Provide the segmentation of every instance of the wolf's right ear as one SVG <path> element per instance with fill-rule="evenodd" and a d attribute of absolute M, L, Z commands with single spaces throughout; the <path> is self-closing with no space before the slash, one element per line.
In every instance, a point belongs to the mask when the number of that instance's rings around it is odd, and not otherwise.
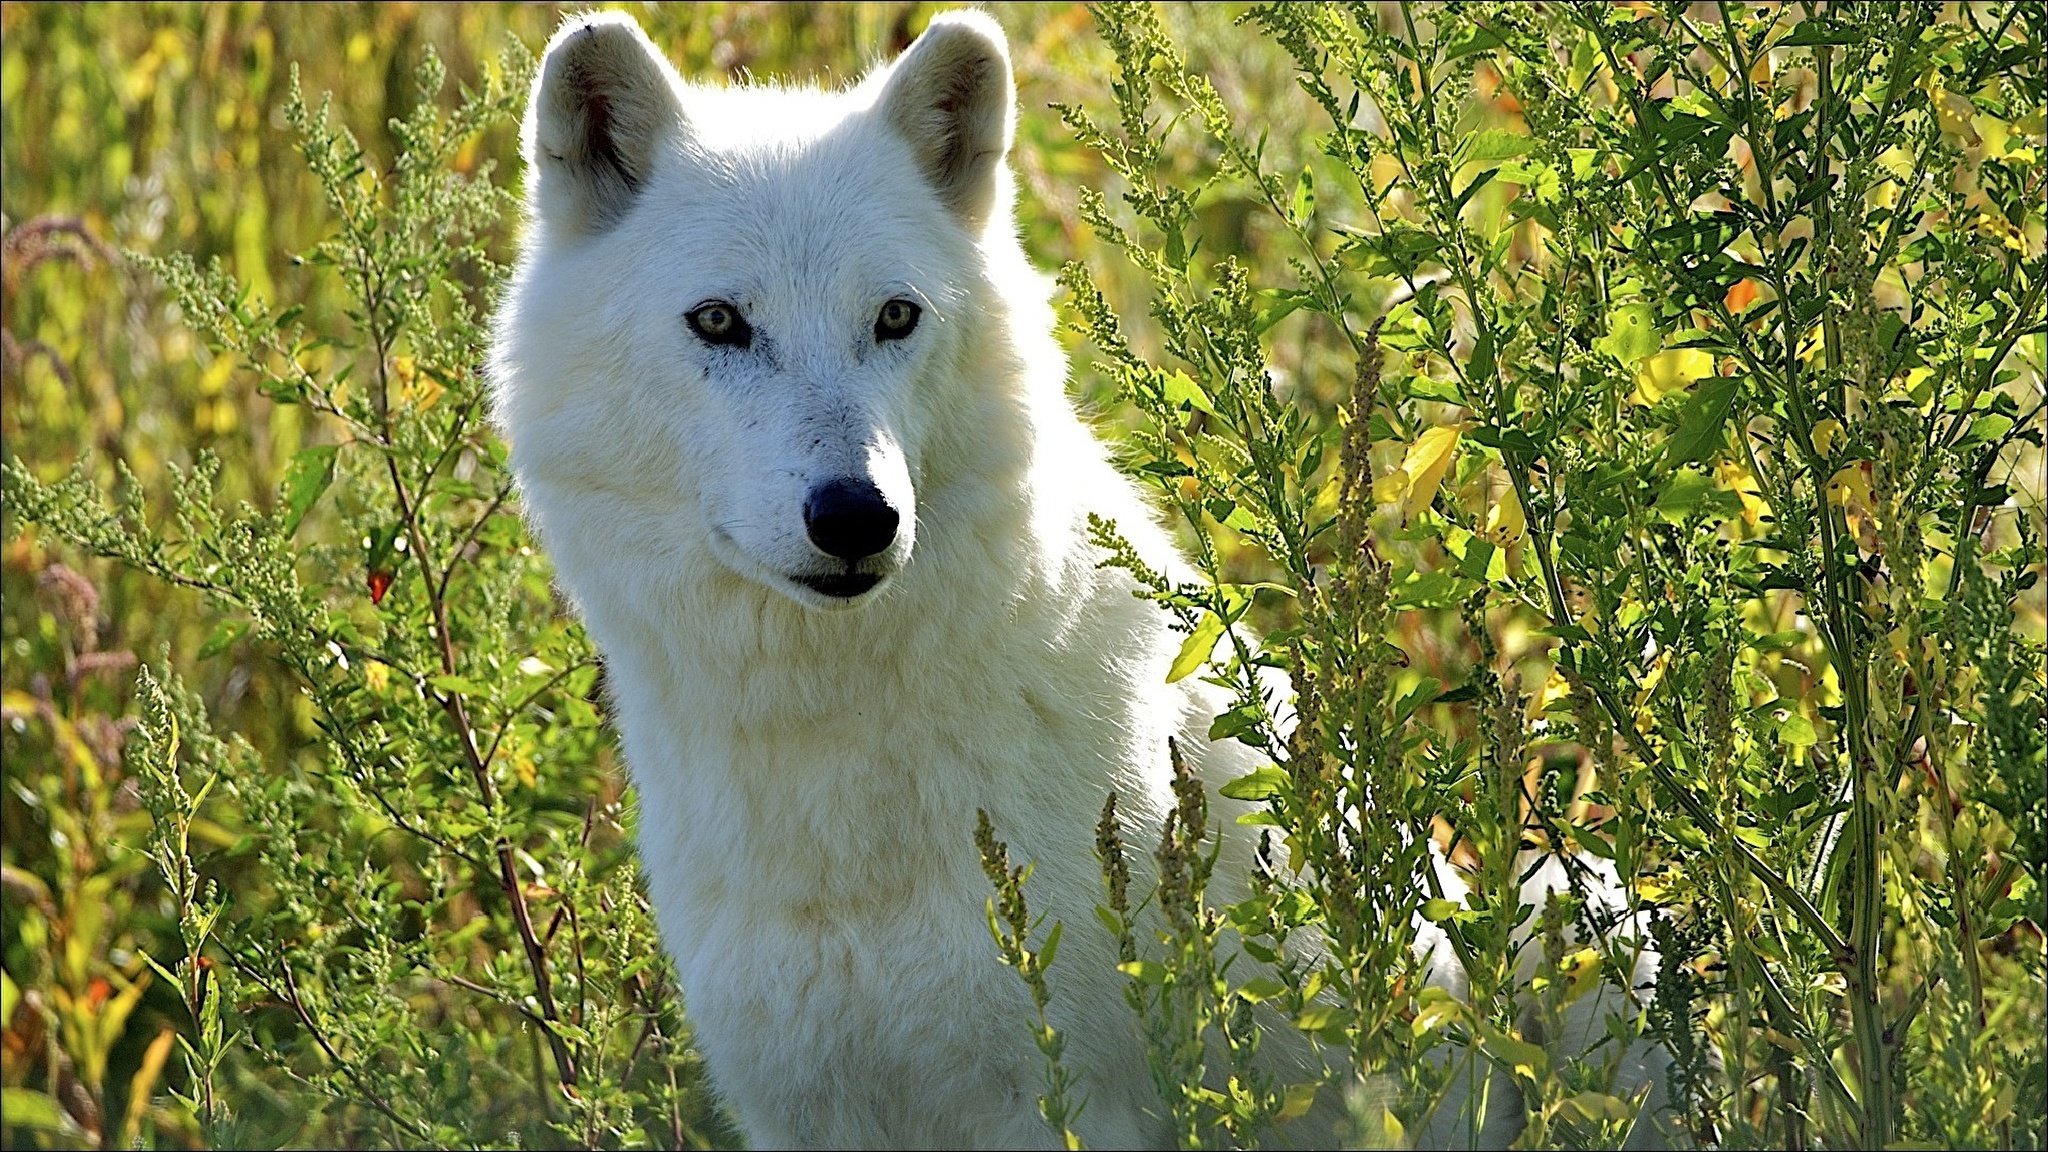
<path fill-rule="evenodd" d="M 605 232 L 623 216 L 649 178 L 657 146 L 684 123 L 673 70 L 638 25 L 625 13 L 605 12 L 568 21 L 548 45 L 524 123 L 525 151 L 534 212 L 547 224 L 578 236 Z"/>

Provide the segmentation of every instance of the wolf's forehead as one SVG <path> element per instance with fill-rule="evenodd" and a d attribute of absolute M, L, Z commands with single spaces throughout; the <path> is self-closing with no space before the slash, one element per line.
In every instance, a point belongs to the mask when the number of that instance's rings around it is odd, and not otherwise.
<path fill-rule="evenodd" d="M 741 265 L 757 276 L 792 275 L 817 280 L 888 278 L 919 282 L 935 268 L 958 267 L 971 258 L 971 242 L 958 232 L 914 165 L 907 147 L 879 124 L 857 117 L 843 117 L 824 132 L 769 131 L 755 137 L 723 140 L 702 137 L 685 142 L 679 158 L 682 178 L 665 190 L 657 186 L 651 209 L 657 226 L 702 260 L 702 271 Z"/>
<path fill-rule="evenodd" d="M 762 86 L 728 88 L 691 88 L 684 91 L 684 126 L 677 140 L 690 183 L 709 184 L 700 191 L 729 193 L 783 212 L 814 204 L 830 210 L 838 200 L 876 199 L 901 189 L 913 175 L 908 146 L 868 113 L 873 95 L 861 89 L 844 92 Z"/>
<path fill-rule="evenodd" d="M 679 94 L 691 137 L 709 150 L 729 154 L 801 148 L 836 130 L 851 116 L 872 105 L 872 94 L 860 89 L 836 92 L 808 86 L 767 84 L 742 84 L 729 86 L 686 85 Z"/>

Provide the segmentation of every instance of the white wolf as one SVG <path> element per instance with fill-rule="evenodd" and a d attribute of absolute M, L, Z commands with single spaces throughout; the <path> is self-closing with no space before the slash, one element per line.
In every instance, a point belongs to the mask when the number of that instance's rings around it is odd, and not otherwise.
<path fill-rule="evenodd" d="M 1102 891 L 1091 836 L 1106 790 L 1116 789 L 1135 845 L 1149 844 L 1171 804 L 1167 740 L 1177 735 L 1212 785 L 1256 767 L 1248 748 L 1206 740 L 1221 700 L 1198 680 L 1165 681 L 1181 638 L 1086 539 L 1087 514 L 1109 516 L 1144 554 L 1171 565 L 1174 547 L 1069 403 L 1045 280 L 1026 263 L 1011 215 L 1012 82 L 1005 39 L 993 19 L 970 10 L 940 16 L 900 58 L 848 92 L 685 85 L 631 19 L 614 13 L 572 19 L 549 44 L 525 125 L 530 231 L 497 331 L 492 377 L 526 506 L 602 653 L 641 807 L 640 850 L 653 904 L 714 1083 L 754 1146 L 1031 1147 L 1052 1141 L 1034 1103 L 1045 1082 L 1023 984 L 996 960 L 983 908 L 990 892 L 969 837 L 982 808 L 1020 859 L 1034 861 L 1033 908 L 1085 928 Z M 1144 1148 L 1170 1142 L 1106 932 L 1067 932 L 1051 1005 L 1088 1104 L 1076 1127 L 1091 1146 Z M 1250 841 L 1224 804 L 1222 884 L 1249 866 Z"/>

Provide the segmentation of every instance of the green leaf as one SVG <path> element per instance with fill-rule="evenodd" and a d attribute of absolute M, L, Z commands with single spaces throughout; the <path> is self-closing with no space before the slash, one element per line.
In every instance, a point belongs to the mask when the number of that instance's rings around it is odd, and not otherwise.
<path fill-rule="evenodd" d="M 285 513 L 283 527 L 285 535 L 289 536 L 296 531 L 304 516 L 332 481 L 337 450 L 335 446 L 324 445 L 306 448 L 296 453 L 288 468 L 284 486 Z"/>
<path fill-rule="evenodd" d="M 1484 539 L 1477 537 L 1472 537 L 1465 542 L 1465 550 L 1459 558 L 1458 568 L 1462 574 L 1476 581 L 1485 581 L 1492 561 L 1497 550 L 1495 545 Z"/>
<path fill-rule="evenodd" d="M 1393 590 L 1393 606 L 1398 609 L 1431 608 L 1447 607 L 1460 601 L 1476 587 L 1476 582 L 1462 579 L 1444 568 L 1424 573 L 1412 573 L 1409 578 L 1398 583 Z"/>
<path fill-rule="evenodd" d="M 1655 308 L 1645 303 L 1630 303 L 1616 308 L 1610 314 L 1608 335 L 1594 342 L 1595 350 L 1611 355 L 1625 366 L 1632 366 L 1658 351 L 1663 346 L 1656 320 Z"/>
<path fill-rule="evenodd" d="M 1459 909 L 1458 905 L 1451 900 L 1440 898 L 1432 898 L 1424 902 L 1420 910 L 1422 917 L 1432 923 L 1444 923 L 1454 918 Z"/>
<path fill-rule="evenodd" d="M 1286 773 L 1276 766 L 1266 765 L 1224 784 L 1219 790 L 1220 795 L 1232 799 L 1248 801 L 1263 801 L 1290 793 L 1292 788 L 1292 781 Z"/>
<path fill-rule="evenodd" d="M 1685 467 L 1674 473 L 1658 497 L 1654 506 L 1659 515 L 1671 523 L 1682 523 L 1695 515 L 1724 518 L 1739 515 L 1741 510 L 1740 498 L 1735 493 L 1719 489 L 1712 479 L 1694 467 Z"/>
<path fill-rule="evenodd" d="M 1436 379 L 1422 374 L 1408 378 L 1404 392 L 1411 398 L 1457 404 L 1464 404 L 1464 395 L 1455 381 Z"/>
<path fill-rule="evenodd" d="M 1396 725 L 1404 720 L 1420 707 L 1436 701 L 1442 683 L 1434 677 L 1425 676 L 1395 704 L 1393 711 Z"/>
<path fill-rule="evenodd" d="M 1233 708 L 1217 716 L 1208 730 L 1208 736 L 1212 740 L 1237 738 L 1256 733 L 1264 714 L 1257 705 L 1245 704 Z M 1264 744 L 1263 737 L 1246 742 L 1258 745 Z"/>
<path fill-rule="evenodd" d="M 1714 376 L 1691 395 L 1681 416 L 1679 427 L 1666 442 L 1667 456 L 1670 463 L 1680 465 L 1701 462 L 1721 447 L 1723 429 L 1730 416 L 1739 387 L 1740 377 Z"/>
<path fill-rule="evenodd" d="M 1840 45 L 1857 43 L 1865 34 L 1856 29 L 1845 27 L 1828 27 L 1824 21 L 1809 19 L 1798 24 L 1787 37 L 1777 43 L 1777 47 Z"/>
<path fill-rule="evenodd" d="M 1498 34 L 1487 28 L 1476 24 L 1456 29 L 1449 36 L 1443 58 L 1445 62 L 1456 60 L 1465 56 L 1503 46 L 1505 42 Z"/>
<path fill-rule="evenodd" d="M 1095 909 L 1096 917 L 1112 938 L 1119 936 L 1123 930 L 1123 926 L 1115 913 L 1105 906 L 1097 905 Z"/>
<path fill-rule="evenodd" d="M 1473 1022 L 1482 1047 L 1497 1063 L 1510 1069 L 1516 1074 L 1532 1079 L 1541 1079 L 1547 1070 L 1548 1057 L 1541 1047 L 1499 1030 L 1481 1018 Z"/>
<path fill-rule="evenodd" d="M 1318 1082 L 1310 1081 L 1288 1085 L 1284 1091 L 1282 1106 L 1275 1116 L 1275 1120 L 1280 1123 L 1285 1123 L 1307 1114 L 1313 1106 L 1319 1086 Z"/>
<path fill-rule="evenodd" d="M 1136 960 L 1118 964 L 1117 971 L 1141 983 L 1157 986 L 1165 984 L 1168 974 L 1167 969 L 1158 962 L 1143 960 Z"/>
<path fill-rule="evenodd" d="M 1299 175 L 1293 191 L 1290 207 L 1290 219 L 1298 225 L 1307 225 L 1313 217 L 1316 201 L 1312 169 L 1304 165 Z"/>
<path fill-rule="evenodd" d="M 1812 745 L 1818 742 L 1818 734 L 1812 723 L 1802 715 L 1795 713 L 1790 715 L 1779 725 L 1778 734 L 1781 742 L 1792 745 Z"/>
<path fill-rule="evenodd" d="M 1550 204 L 1558 201 L 1562 193 L 1562 179 L 1556 168 L 1540 159 L 1526 162 L 1502 165 L 1497 171 L 1497 178 L 1522 186 L 1540 204 Z"/>
<path fill-rule="evenodd" d="M 1336 1027 L 1340 1027 L 1350 1019 L 1350 1012 L 1341 1006 L 1332 1004 L 1312 1004 L 1305 1008 L 1296 1019 L 1296 1026 L 1306 1032 L 1322 1032 Z"/>
<path fill-rule="evenodd" d="M 198 651 L 198 657 L 202 659 L 209 658 L 224 651 L 246 634 L 250 627 L 248 620 L 223 619 L 217 625 Z"/>
<path fill-rule="evenodd" d="M 1185 372 L 1177 370 L 1163 379 L 1162 390 L 1168 404 L 1183 409 L 1191 408 L 1214 414 L 1213 401 L 1199 384 Z"/>
<path fill-rule="evenodd" d="M 1471 198 L 1475 194 L 1495 177 L 1497 171 L 1490 167 L 1481 170 L 1454 198 L 1451 208 L 1452 213 L 1460 211 Z M 1476 370 L 1476 374 L 1491 374 L 1491 364 Z"/>
<path fill-rule="evenodd" d="M 1037 967 L 1041 970 L 1052 963 L 1057 953 L 1063 930 L 1063 921 L 1055 921 L 1037 956 Z"/>
<path fill-rule="evenodd" d="M 1526 154 L 1534 149 L 1536 142 L 1530 135 L 1501 129 L 1490 129 L 1469 135 L 1454 154 L 1454 162 L 1460 164 L 1468 163 L 1497 164 L 1501 161 Z"/>
<path fill-rule="evenodd" d="M 1578 1113 L 1583 1120 L 1589 1123 L 1627 1123 L 1637 1114 L 1627 1103 L 1612 1095 L 1591 1091 L 1584 1091 L 1563 1101 L 1563 1107 Z"/>
<path fill-rule="evenodd" d="M 1255 295 L 1264 302 L 1257 310 L 1254 326 L 1258 332 L 1263 333 L 1300 308 L 1314 305 L 1317 297 L 1311 292 L 1293 289 L 1259 289 Z"/>
<path fill-rule="evenodd" d="M 1516 427 L 1499 427 L 1488 425 L 1479 425 L 1467 431 L 1466 436 L 1481 444 L 1505 452 L 1511 451 L 1522 453 L 1532 458 L 1543 454 L 1543 447 L 1528 432 Z"/>
<path fill-rule="evenodd" d="M 1612 861 L 1615 857 L 1615 849 L 1607 837 L 1596 830 L 1573 828 L 1572 842 L 1594 856 Z"/>
<path fill-rule="evenodd" d="M 1283 994 L 1287 991 L 1286 985 L 1276 979 L 1266 976 L 1260 976 L 1249 980 L 1235 991 L 1237 995 L 1249 1003 L 1256 1004 Z"/>
<path fill-rule="evenodd" d="M 1419 997 L 1421 1006 L 1411 1024 L 1412 1034 L 1421 1037 L 1447 1023 L 1463 1019 L 1468 1014 L 1465 1005 L 1449 996 L 1428 997 L 1427 992 L 1441 992 L 1441 989 L 1425 988 L 1423 996 Z"/>
<path fill-rule="evenodd" d="M 1224 620 L 1213 612 L 1205 612 L 1201 621 L 1183 643 L 1167 674 L 1167 683 L 1178 682 L 1205 664 L 1225 630 Z"/>
<path fill-rule="evenodd" d="M 473 681 L 458 675 L 447 674 L 431 677 L 428 684 L 443 692 L 471 695 L 480 695 L 485 690 Z"/>
<path fill-rule="evenodd" d="M 83 1130 L 57 1103 L 52 1097 L 40 1091 L 23 1087 L 9 1087 L 0 1097 L 0 1123 L 8 1128 L 25 1129 L 53 1133 L 75 1140 L 84 1137 Z"/>

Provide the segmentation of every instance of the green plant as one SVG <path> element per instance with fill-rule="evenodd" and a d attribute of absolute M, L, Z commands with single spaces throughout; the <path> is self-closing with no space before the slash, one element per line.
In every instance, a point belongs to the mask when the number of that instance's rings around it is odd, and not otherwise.
<path fill-rule="evenodd" d="M 340 1143 L 451 1144 L 542 1143 L 703 1145 L 711 1116 L 627 848 L 618 785 L 604 773 L 594 659 L 580 633 L 561 618 L 509 499 L 503 447 L 483 425 L 483 322 L 500 269 L 485 246 L 510 198 L 464 150 L 517 109 L 531 63 L 515 50 L 449 113 L 436 101 L 446 76 L 431 52 L 417 71 L 414 110 L 391 125 L 395 155 L 380 169 L 349 134 L 293 93 L 285 113 L 338 226 L 304 260 L 346 288 L 338 315 L 267 305 L 219 267 L 141 256 L 212 348 L 258 378 L 265 397 L 315 412 L 338 442 L 304 447 L 291 459 L 273 509 L 221 507 L 215 458 L 176 470 L 169 527 L 144 516 L 133 477 L 125 505 L 111 508 L 81 471 L 47 484 L 17 461 L 6 466 L 9 511 L 96 554 L 205 595 L 222 614 L 201 655 L 257 643 L 292 674 L 318 742 L 309 754 L 266 766 L 244 742 L 216 738 L 199 700 L 167 668 L 143 674 L 137 772 L 153 828 L 148 847 L 173 903 L 182 959 L 156 968 L 190 1014 L 182 1098 L 210 1143 L 300 1139 L 318 1129 Z M 193 837 L 209 794 L 231 803 L 248 840 L 225 848 Z M 247 1081 L 254 1062 L 298 1102 L 271 1106 Z M 264 883 L 224 889 L 223 870 L 254 862 Z M 333 507 L 316 535 L 307 515 L 324 498 Z"/>
<path fill-rule="evenodd" d="M 1618 1056 L 1645 1029 L 1667 1048 L 1689 1137 L 1734 1146 L 2038 1145 L 2048 1091 L 2044 1057 L 2042 491 L 2043 334 L 2041 13 L 2037 6 L 1735 5 L 1263 5 L 1242 18 L 1285 48 L 1327 129 L 1283 170 L 1145 4 L 1095 9 L 1115 59 L 1113 120 L 1065 107 L 1066 122 L 1123 179 L 1125 214 L 1084 192 L 1082 216 L 1150 280 L 1161 357 L 1140 351 L 1085 267 L 1063 272 L 1077 324 L 1144 421 L 1128 439 L 1132 473 L 1153 482 L 1193 531 L 1199 582 L 1170 585 L 1100 524 L 1099 540 L 1191 634 L 1178 676 L 1230 637 L 1205 673 L 1237 694 L 1211 731 L 1274 756 L 1225 795 L 1261 801 L 1289 856 L 1270 887 L 1218 914 L 1273 974 L 1216 981 L 1186 931 L 1163 932 L 1164 955 L 1126 965 L 1138 982 L 1198 996 L 1193 1014 L 1163 994 L 1133 998 L 1152 1031 L 1193 1021 L 1194 1041 L 1154 1046 L 1165 1098 L 1187 1146 L 1246 1141 L 1267 1119 L 1188 1086 L 1243 1081 L 1236 1006 L 1274 1000 L 1343 1060 L 1360 1139 L 1398 1139 L 1429 1122 L 1445 1079 L 1493 1066 L 1520 1088 L 1528 1143 L 1611 1142 L 1642 1121 Z M 1422 984 L 1411 949 L 1419 921 L 1439 925 L 1472 982 L 1463 1001 Z M 1255 259 L 1208 236 L 1248 211 L 1289 251 L 1289 277 L 1254 279 Z M 1527 848 L 1565 849 L 1566 892 L 1540 909 L 1520 897 Z M 1606 1026 L 1568 1046 L 1559 1037 L 1564 1007 L 1607 986 Z M 1433 836 L 1471 870 L 1472 893 L 1447 900 L 1424 851 Z M 1293 674 L 1295 723 L 1283 729 L 1259 672 L 1273 664 Z M 1663 956 L 1640 1013 L 1630 984 L 1647 934 Z M 1161 906 L 1201 891 L 1162 868 Z M 1587 873 L 1610 866 L 1626 901 L 1615 908 Z M 1289 948 L 1313 924 L 1323 952 Z M 1233 624 L 1265 623 L 1262 648 Z"/>

